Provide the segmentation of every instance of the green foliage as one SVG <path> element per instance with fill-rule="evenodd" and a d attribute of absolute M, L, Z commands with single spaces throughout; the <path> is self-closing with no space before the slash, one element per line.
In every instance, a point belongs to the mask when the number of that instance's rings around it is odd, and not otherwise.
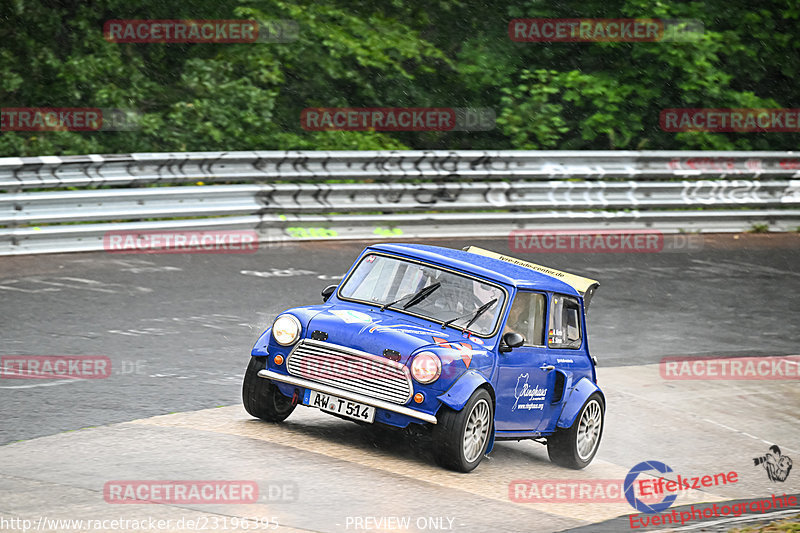
<path fill-rule="evenodd" d="M 769 228 L 769 224 L 765 223 L 753 223 L 750 229 L 746 232 L 751 233 L 769 233 L 770 229 Z"/>
<path fill-rule="evenodd" d="M 292 2 L 280 0 L 240 0 L 223 4 L 215 0 L 96 0 L 7 0 L 0 8 L 0 107 L 92 107 L 130 109 L 139 115 L 137 130 L 108 132 L 0 132 L 0 156 L 161 151 L 321 149 L 330 150 L 407 149 L 709 149 L 797 150 L 797 133 L 752 133 L 664 132 L 659 125 L 659 113 L 666 108 L 753 108 L 796 107 L 800 95 L 794 79 L 800 71 L 800 42 L 796 29 L 800 13 L 797 2 L 725 0 L 698 2 L 652 2 L 648 0 L 589 0 L 578 4 L 460 0 L 401 1 L 331 0 Z M 494 109 L 498 120 L 494 130 L 467 132 L 315 132 L 302 129 L 299 114 L 307 107 L 486 107 Z M 113 19 L 218 19 L 295 20 L 300 28 L 298 40 L 286 43 L 222 44 L 117 44 L 103 39 L 103 23 Z M 696 19 L 706 28 L 699 40 L 687 42 L 520 43 L 508 38 L 508 23 L 512 18 L 574 17 Z"/>

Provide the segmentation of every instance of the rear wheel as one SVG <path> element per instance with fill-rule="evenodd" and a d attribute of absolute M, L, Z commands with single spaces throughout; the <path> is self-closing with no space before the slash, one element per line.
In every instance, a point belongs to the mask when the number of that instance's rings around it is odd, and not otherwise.
<path fill-rule="evenodd" d="M 286 419 L 293 411 L 295 407 L 291 399 L 284 396 L 274 384 L 268 380 L 258 376 L 258 372 L 266 367 L 266 357 L 251 357 L 244 377 L 242 393 L 244 407 L 249 414 L 266 421 L 275 422 L 280 422 Z"/>
<path fill-rule="evenodd" d="M 599 393 L 594 392 L 586 401 L 571 427 L 557 429 L 555 433 L 547 439 L 548 454 L 552 462 L 560 466 L 575 469 L 582 469 L 589 465 L 597 452 L 602 434 L 604 415 L 604 403 Z"/>
<path fill-rule="evenodd" d="M 483 458 L 490 439 L 494 420 L 492 400 L 488 392 L 481 387 L 474 392 L 465 406 L 461 411 L 455 411 L 444 405 L 439 411 L 438 422 L 434 427 L 433 434 L 434 454 L 439 465 L 452 470 L 463 472 L 468 472 L 472 470 L 480 463 Z"/>

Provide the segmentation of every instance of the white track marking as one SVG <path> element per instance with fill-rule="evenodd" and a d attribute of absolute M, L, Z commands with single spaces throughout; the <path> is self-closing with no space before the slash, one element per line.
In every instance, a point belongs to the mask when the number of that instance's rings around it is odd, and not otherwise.
<path fill-rule="evenodd" d="M 80 379 L 69 379 L 67 380 L 61 380 L 38 383 L 25 385 L 11 386 L 0 386 L 0 389 L 27 389 L 39 387 L 45 387 L 61 385 L 69 383 L 73 383 L 86 380 Z"/>
<path fill-rule="evenodd" d="M 718 426 L 728 430 L 748 437 L 759 441 L 768 445 L 772 445 L 776 443 L 761 439 L 761 438 L 742 431 L 728 426 L 710 419 L 704 418 L 703 420 L 707 422 Z M 798 451 L 784 446 L 781 447 L 785 449 L 794 453 L 798 453 Z"/>

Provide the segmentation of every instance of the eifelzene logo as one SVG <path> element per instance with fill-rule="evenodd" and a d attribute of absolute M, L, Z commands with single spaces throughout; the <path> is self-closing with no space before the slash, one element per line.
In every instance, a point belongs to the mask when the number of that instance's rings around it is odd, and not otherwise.
<path fill-rule="evenodd" d="M 655 514 L 666 510 L 677 500 L 677 491 L 694 490 L 703 490 L 704 488 L 738 482 L 738 473 L 734 471 L 720 472 L 716 474 L 691 477 L 678 475 L 676 480 L 670 480 L 660 476 L 655 480 L 637 480 L 638 476 L 651 470 L 664 474 L 673 472 L 672 468 L 662 462 L 650 460 L 639 463 L 630 470 L 624 481 L 625 496 L 630 505 L 640 513 Z M 659 502 L 653 503 L 641 497 L 651 497 L 660 494 L 665 494 Z M 637 483 L 639 487 L 639 495 L 635 489 Z"/>

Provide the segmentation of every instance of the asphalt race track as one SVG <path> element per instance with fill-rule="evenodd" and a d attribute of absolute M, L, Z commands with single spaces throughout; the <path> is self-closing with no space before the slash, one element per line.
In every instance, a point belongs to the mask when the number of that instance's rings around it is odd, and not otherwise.
<path fill-rule="evenodd" d="M 559 531 L 611 520 L 605 531 L 628 530 L 628 502 L 586 504 L 521 502 L 510 497 L 515 479 L 623 479 L 632 465 L 645 460 L 663 461 L 679 473 L 699 475 L 738 471 L 740 482 L 711 490 L 686 491 L 675 505 L 800 493 L 800 471 L 793 471 L 784 483 L 772 482 L 752 460 L 774 443 L 796 461 L 800 460 L 799 381 L 663 381 L 656 365 L 665 356 L 768 356 L 800 354 L 800 234 L 706 235 L 700 248 L 645 254 L 513 254 L 505 239 L 426 241 L 455 248 L 473 244 L 600 280 L 589 314 L 589 347 L 599 360 L 598 379 L 608 398 L 606 428 L 597 459 L 584 471 L 568 471 L 549 464 L 545 447 L 533 442 L 503 443 L 470 475 L 439 470 L 430 458 L 428 438 L 363 427 L 301 407 L 282 426 L 253 421 L 241 407 L 241 382 L 252 344 L 280 311 L 295 305 L 320 302 L 320 289 L 337 281 L 366 243 L 322 242 L 264 244 L 256 254 L 73 254 L 0 258 L 0 355 L 102 355 L 111 359 L 111 376 L 94 380 L 28 380 L 0 378 L 0 526 L 3 519 L 155 517 L 172 520 L 162 531 L 192 531 L 178 520 L 217 518 L 217 531 L 254 530 L 237 520 L 270 518 L 268 530 L 295 531 Z M 259 481 L 258 504 L 179 505 L 117 505 L 104 502 L 103 485 L 111 479 L 218 479 Z M 401 527 L 391 517 L 410 518 L 410 527 Z"/>

